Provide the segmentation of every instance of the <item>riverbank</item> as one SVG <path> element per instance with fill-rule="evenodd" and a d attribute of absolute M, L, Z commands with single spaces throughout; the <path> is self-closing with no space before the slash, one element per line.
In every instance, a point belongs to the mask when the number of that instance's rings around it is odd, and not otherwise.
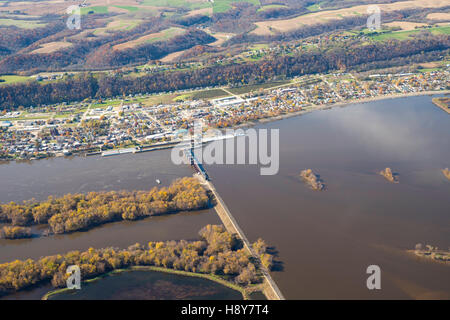
<path fill-rule="evenodd" d="M 331 104 L 317 105 L 312 105 L 307 109 L 286 114 L 268 118 L 258 120 L 253 123 L 266 123 L 289 118 L 321 110 L 327 110 L 332 109 L 338 107 L 343 107 L 356 104 L 368 103 L 376 101 L 394 99 L 410 97 L 429 95 L 442 94 L 450 94 L 450 90 L 442 90 L 440 91 L 432 91 L 416 92 L 404 94 L 393 94 L 373 97 L 360 99 L 354 99 Z M 246 126 L 252 123 L 248 122 Z"/>
<path fill-rule="evenodd" d="M 432 101 L 434 104 L 446 112 L 450 114 L 450 98 L 446 97 L 448 98 L 433 98 Z"/>
<path fill-rule="evenodd" d="M 325 186 L 324 185 L 316 174 L 310 169 L 306 169 L 302 171 L 301 170 L 300 176 L 305 183 L 311 187 L 311 189 L 315 190 L 316 191 L 320 191 L 324 190 Z"/>
<path fill-rule="evenodd" d="M 107 273 L 94 278 L 83 281 L 83 283 L 92 283 L 100 280 L 108 276 L 119 273 L 126 272 L 139 271 L 160 272 L 164 273 L 190 277 L 206 279 L 227 287 L 241 293 L 244 300 L 249 300 L 251 293 L 259 291 L 259 286 L 257 285 L 252 286 L 248 287 L 243 287 L 236 284 L 228 281 L 218 276 L 211 274 L 205 274 L 183 271 L 160 267 L 150 266 L 133 266 L 126 269 L 119 269 L 111 271 Z M 52 296 L 73 290 L 66 288 L 62 288 L 60 289 L 52 290 L 45 294 L 42 298 L 42 300 L 47 300 Z"/>
<path fill-rule="evenodd" d="M 143 266 L 163 268 L 158 270 L 173 269 L 178 275 L 189 275 L 201 273 L 207 276 L 212 275 L 217 275 L 216 281 L 234 282 L 235 284 L 222 283 L 237 290 L 242 286 L 251 292 L 261 287 L 258 291 L 262 291 L 261 283 L 263 279 L 260 271 L 246 251 L 234 245 L 237 239 L 221 225 L 207 225 L 199 231 L 200 240 L 194 241 L 178 240 L 164 241 L 149 241 L 147 245 L 136 243 L 124 249 L 110 247 L 99 249 L 90 248 L 85 251 L 77 250 L 51 256 L 44 256 L 37 260 L 28 259 L 9 262 L 0 265 L 0 295 L 9 295 L 34 286 L 50 280 L 53 287 L 64 287 L 66 283 L 66 266 L 71 265 L 78 265 L 84 279 L 94 278 L 114 270 Z"/>
<path fill-rule="evenodd" d="M 247 236 L 251 241 L 261 235 L 272 245 L 276 247 L 283 266 L 282 272 L 271 272 L 273 278 L 287 299 L 406 299 L 430 292 L 448 292 L 450 284 L 443 283 L 448 271 L 443 266 L 419 261 L 403 255 L 393 255 L 382 250 L 371 248 L 372 243 L 391 247 L 408 249 L 409 244 L 425 239 L 445 249 L 448 245 L 448 216 L 444 214 L 449 209 L 448 195 L 450 185 L 439 170 L 448 166 L 449 145 L 448 134 L 449 117 L 433 105 L 429 96 L 417 97 L 379 101 L 314 113 L 256 127 L 263 129 L 278 128 L 283 134 L 280 141 L 280 172 L 273 176 L 260 176 L 257 168 L 249 166 L 232 166 L 210 165 L 206 166 L 216 188 Z M 366 289 L 359 276 L 373 259 L 383 261 L 383 271 L 394 275 L 385 281 L 384 289 L 376 293 Z M 326 192 L 315 192 L 302 183 L 298 175 L 303 168 L 313 168 L 327 184 Z M 389 166 L 401 174 L 399 184 L 391 184 L 376 173 Z M 331 258 L 340 268 L 327 265 Z M 416 289 L 402 286 L 406 282 L 413 284 Z M 402 229 L 402 237 L 397 235 Z"/>
<path fill-rule="evenodd" d="M 392 183 L 399 183 L 398 179 L 398 175 L 393 173 L 391 169 L 392 168 L 385 168 L 385 169 L 379 172 L 379 174 L 385 178 L 388 181 Z"/>
<path fill-rule="evenodd" d="M 425 261 L 430 262 L 438 263 L 450 266 L 450 253 L 449 251 L 441 250 L 430 251 L 420 250 L 407 250 L 407 253 Z"/>
<path fill-rule="evenodd" d="M 283 132 L 282 141 L 286 147 L 280 148 L 281 169 L 278 175 L 261 177 L 254 166 L 238 166 L 206 165 L 215 187 L 250 241 L 262 236 L 277 250 L 276 254 L 282 262 L 271 275 L 287 299 L 406 299 L 431 292 L 450 292 L 450 284 L 442 280 L 448 277 L 448 266 L 409 257 L 404 251 L 423 239 L 445 249 L 448 245 L 448 195 L 450 185 L 439 169 L 447 167 L 450 154 L 448 131 L 450 119 L 432 104 L 430 96 L 390 100 L 319 112 L 257 127 L 268 129 L 275 126 Z M 158 152 L 129 155 L 105 159 L 97 157 L 37 161 L 31 165 L 14 163 L 1 167 L 2 188 L 0 193 L 5 201 L 29 199 L 34 196 L 41 200 L 52 194 L 101 190 L 126 190 L 145 189 L 156 184 L 154 179 L 160 179 L 164 185 L 176 177 L 192 175 L 190 166 L 176 166 L 170 160 L 170 150 Z M 154 217 L 136 222 L 117 222 L 87 232 L 30 240 L 0 241 L 1 262 L 32 258 L 74 250 L 86 250 L 90 247 L 101 248 L 112 246 L 124 249 L 136 242 L 197 239 L 199 229 L 206 224 L 220 224 L 217 214 L 211 209 L 199 216 L 195 212 L 179 215 Z M 393 277 L 385 277 L 383 290 L 376 292 L 367 290 L 360 276 L 374 259 L 383 262 L 383 270 Z M 298 174 L 302 168 L 312 168 L 323 177 L 329 189 L 322 193 L 314 192 L 300 182 Z M 376 173 L 389 165 L 402 174 L 401 183 L 393 186 Z M 400 249 L 403 256 L 372 248 L 372 243 Z M 412 283 L 417 290 L 401 287 L 396 280 Z M 52 289 L 49 285 L 36 296 L 37 300 Z M 380 139 L 367 140 L 367 132 L 374 139 L 381 135 Z M 329 266 L 330 259 L 336 263 Z"/>
<path fill-rule="evenodd" d="M 441 90 L 437 91 L 429 91 L 394 94 L 384 95 L 360 99 L 353 99 L 330 104 L 318 105 L 312 104 L 302 109 L 302 110 L 276 116 L 267 118 L 263 118 L 242 123 L 231 127 L 231 129 L 245 128 L 253 126 L 259 123 L 266 123 L 294 117 L 316 111 L 330 109 L 349 105 L 367 103 L 375 101 L 401 98 L 427 95 L 446 94 L 450 94 L 450 90 Z M 176 141 L 174 142 L 168 142 L 148 146 L 144 146 L 139 150 L 135 152 L 137 153 L 155 151 L 173 148 L 175 146 L 180 142 Z M 62 153 L 58 153 L 51 156 L 37 158 L 23 159 L 0 159 L 0 164 L 9 162 L 10 161 L 31 161 L 51 158 L 64 157 L 68 157 Z M 102 151 L 93 151 L 91 152 L 86 152 L 74 153 L 70 156 L 88 156 L 101 155 Z M 435 103 L 439 107 L 445 111 L 449 112 L 449 111 Z"/>
<path fill-rule="evenodd" d="M 26 201 L 21 204 L 10 203 L 0 204 L 0 208 L 4 213 L 1 220 L 12 225 L 3 227 L 0 232 L 1 236 L 12 239 L 31 237 L 31 229 L 26 229 L 22 227 L 38 224 L 45 225 L 49 228 L 46 234 L 62 234 L 88 230 L 103 224 L 127 220 L 136 220 L 152 216 L 177 213 L 183 211 L 189 211 L 205 209 L 210 206 L 210 198 L 204 187 L 194 178 L 185 177 L 173 181 L 169 187 L 153 188 L 148 191 L 135 191 L 129 192 L 125 191 L 91 192 L 87 194 L 67 194 L 60 198 L 52 197 L 45 201 L 37 202 L 32 200 Z"/>

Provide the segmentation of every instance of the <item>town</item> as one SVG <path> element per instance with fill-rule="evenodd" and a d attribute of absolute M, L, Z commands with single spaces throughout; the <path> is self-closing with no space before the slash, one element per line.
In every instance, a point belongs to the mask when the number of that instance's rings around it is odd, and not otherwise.
<path fill-rule="evenodd" d="M 330 107 L 334 105 L 407 94 L 412 95 L 442 91 L 449 90 L 450 69 L 448 65 L 445 69 L 427 72 L 390 74 L 372 74 L 364 77 L 346 73 L 310 75 L 273 83 L 270 87 L 264 84 L 237 88 L 217 87 L 156 94 L 141 94 L 104 100 L 90 100 L 79 102 L 37 107 L 8 112 L 4 110 L 0 117 L 0 160 L 30 160 L 58 156 L 67 156 L 73 154 L 97 154 L 108 155 L 147 150 L 171 145 L 183 140 L 191 122 L 200 120 L 204 128 L 214 128 L 218 129 L 250 125 L 256 121 L 267 119 L 278 118 Z"/>

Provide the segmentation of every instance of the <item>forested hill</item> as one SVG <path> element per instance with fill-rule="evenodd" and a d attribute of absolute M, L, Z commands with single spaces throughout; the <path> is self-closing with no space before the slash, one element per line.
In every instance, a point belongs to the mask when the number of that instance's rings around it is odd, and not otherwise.
<path fill-rule="evenodd" d="M 277 56 L 255 62 L 250 62 L 239 64 L 219 65 L 185 71 L 158 73 L 137 77 L 124 77 L 116 76 L 83 74 L 59 81 L 42 84 L 35 82 L 31 82 L 0 87 L 0 109 L 12 109 L 22 106 L 26 107 L 63 102 L 81 101 L 87 98 L 101 98 L 140 93 L 149 93 L 218 85 L 257 83 L 267 81 L 276 77 L 292 77 L 306 74 L 321 73 L 333 70 L 347 70 L 357 68 L 362 68 L 366 65 L 381 67 L 389 66 L 399 58 L 408 63 L 408 59 L 415 62 L 424 61 L 431 56 L 438 57 L 448 52 L 450 48 L 450 35 L 439 35 L 407 40 L 392 40 L 367 44 L 362 44 L 358 42 L 346 43 L 328 48 L 319 47 L 317 50 L 305 51 L 295 56 Z"/>
<path fill-rule="evenodd" d="M 42 54 L 23 53 L 14 55 L 6 58 L 0 61 L 0 73 L 6 74 L 20 71 L 57 69 L 61 69 L 72 66 L 83 65 L 83 69 L 97 70 L 102 69 L 112 68 L 139 63 L 143 64 L 151 60 L 157 60 L 173 52 L 179 51 L 191 48 L 197 45 L 203 45 L 216 41 L 216 39 L 203 31 L 196 29 L 192 29 L 169 40 L 146 43 L 121 50 L 115 50 L 112 44 L 104 39 L 92 41 L 81 41 L 75 42 L 70 48 L 50 53 Z"/>

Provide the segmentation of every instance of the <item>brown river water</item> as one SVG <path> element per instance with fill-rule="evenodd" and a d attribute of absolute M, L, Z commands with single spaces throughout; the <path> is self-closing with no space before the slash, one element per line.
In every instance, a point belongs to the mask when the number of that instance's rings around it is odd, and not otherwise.
<path fill-rule="evenodd" d="M 59 158 L 35 161 L 27 163 L 11 163 L 4 165 L 0 165 L 0 202 L 27 200 L 34 197 L 38 200 L 46 199 L 50 195 L 60 196 L 68 193 L 84 193 L 92 191 L 111 190 L 148 190 L 157 185 L 156 179 L 160 180 L 162 185 L 168 185 L 177 178 L 192 175 L 192 170 L 187 166 L 177 166 L 172 164 L 170 160 L 170 150 L 108 157 L 74 157 L 70 159 Z M 125 248 L 137 242 L 142 244 L 151 241 L 178 240 L 183 239 L 197 239 L 199 230 L 207 224 L 220 224 L 220 220 L 213 209 L 194 212 L 188 212 L 149 218 L 137 221 L 128 221 L 106 224 L 88 231 L 54 236 L 20 240 L 0 240 L 0 262 L 10 261 L 14 259 L 35 258 L 75 250 L 84 250 L 90 247 L 99 248 L 114 246 Z"/>
<path fill-rule="evenodd" d="M 420 260 L 405 254 L 405 250 L 414 248 L 416 243 L 425 243 L 448 249 L 450 245 L 450 183 L 440 172 L 441 168 L 450 167 L 450 116 L 431 103 L 431 97 L 422 97 L 393 99 L 321 111 L 258 126 L 264 128 L 280 129 L 280 172 L 273 176 L 260 176 L 258 166 L 206 166 L 216 188 L 250 240 L 262 237 L 279 251 L 279 258 L 284 264 L 283 272 L 273 272 L 273 277 L 286 297 L 292 299 L 371 299 L 450 298 L 450 266 Z M 299 172 L 309 167 L 319 174 L 327 189 L 321 192 L 311 190 L 298 178 Z M 373 263 L 381 268 L 381 290 L 368 290 L 366 284 L 366 268 Z M 399 176 L 400 184 L 389 183 L 377 173 L 389 165 Z"/>
<path fill-rule="evenodd" d="M 216 165 L 206 166 L 214 184 L 248 238 L 253 241 L 260 237 L 276 248 L 282 269 L 271 274 L 287 299 L 416 299 L 433 298 L 450 299 L 450 266 L 418 259 L 404 253 L 418 242 L 445 248 L 450 246 L 450 183 L 439 170 L 450 166 L 450 116 L 431 103 L 431 97 L 423 96 L 379 101 L 321 111 L 256 126 L 261 128 L 280 129 L 280 172 L 273 176 L 261 176 L 257 165 Z M 0 166 L 0 201 L 19 201 L 31 198 L 42 199 L 50 195 L 116 189 L 148 189 L 156 185 L 155 178 L 168 185 L 175 178 L 193 174 L 188 166 L 176 166 L 171 163 L 169 150 L 105 158 L 97 157 L 44 160 L 28 163 L 11 163 Z M 212 209 L 199 212 L 184 213 L 132 222 L 118 222 L 83 232 L 45 238 L 12 241 L 0 240 L 0 262 L 65 252 L 70 250 L 110 246 L 126 247 L 136 242 L 173 239 L 194 239 L 202 226 L 220 221 Z M 300 171 L 309 167 L 319 174 L 327 189 L 321 192 L 311 191 L 298 177 Z M 368 290 L 366 286 L 366 267 L 374 264 L 381 267 L 381 290 Z M 392 184 L 376 173 L 389 166 L 399 175 L 400 184 Z"/>

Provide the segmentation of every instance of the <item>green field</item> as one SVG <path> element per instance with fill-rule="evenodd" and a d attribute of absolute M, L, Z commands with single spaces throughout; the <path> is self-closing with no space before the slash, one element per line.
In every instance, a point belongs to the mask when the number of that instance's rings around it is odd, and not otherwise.
<path fill-rule="evenodd" d="M 0 25 L 5 26 L 15 26 L 19 28 L 28 29 L 32 29 L 45 26 L 47 24 L 43 23 L 40 23 L 37 21 L 9 19 L 0 19 Z"/>
<path fill-rule="evenodd" d="M 255 50 L 268 49 L 270 47 L 269 44 L 263 43 L 261 44 L 254 44 L 248 47 L 249 50 Z"/>
<path fill-rule="evenodd" d="M 194 100 L 205 99 L 203 100 L 213 99 L 221 97 L 225 97 L 230 95 L 221 89 L 211 89 L 209 90 L 203 90 L 191 92 L 177 96 L 172 99 L 173 102 L 178 102 L 190 100 Z"/>
<path fill-rule="evenodd" d="M 391 39 L 404 40 L 408 39 L 411 35 L 418 34 L 421 32 L 426 31 L 430 32 L 435 35 L 442 34 L 446 34 L 446 35 L 450 34 L 450 26 L 444 26 L 440 27 L 426 28 L 421 28 L 413 30 L 407 31 L 386 32 L 378 33 L 380 34 L 371 35 L 371 38 L 378 41 L 382 41 Z"/>
<path fill-rule="evenodd" d="M 450 26 L 444 26 L 440 27 L 432 28 L 431 31 L 433 34 L 442 34 L 449 35 L 450 33 Z"/>
<path fill-rule="evenodd" d="M 260 0 L 216 0 L 212 3 L 207 1 L 203 1 L 197 0 L 198 1 L 190 0 L 143 0 L 142 5 L 154 6 L 163 7 L 179 7 L 188 8 L 192 10 L 197 9 L 208 8 L 213 7 L 213 12 L 215 13 L 226 12 L 232 8 L 232 3 L 241 2 L 247 2 L 256 5 L 260 6 Z"/>
<path fill-rule="evenodd" d="M 420 69 L 418 69 L 416 70 L 422 73 L 431 72 L 442 70 L 441 69 L 441 68 L 424 68 Z"/>
<path fill-rule="evenodd" d="M 0 82 L 0 86 L 2 84 L 7 84 L 18 83 L 28 81 L 30 80 L 30 77 L 23 76 L 9 75 L 5 75 L 0 77 L 1 80 L 5 80 L 4 82 Z"/>
<path fill-rule="evenodd" d="M 231 9 L 232 7 L 232 3 L 241 2 L 246 2 L 251 3 L 255 5 L 260 6 L 261 5 L 259 0 L 215 0 L 213 4 L 213 12 L 216 13 L 225 12 Z"/>
<path fill-rule="evenodd" d="M 265 83 L 261 84 L 251 85 L 240 87 L 235 88 L 231 88 L 228 90 L 234 94 L 239 95 L 240 95 L 248 93 L 262 89 L 268 89 L 276 87 L 290 83 L 291 81 L 287 80 L 285 81 L 281 81 Z"/>
<path fill-rule="evenodd" d="M 139 20 L 122 20 L 118 26 L 110 27 L 111 30 L 124 30 L 128 31 L 133 29 L 140 24 L 141 21 Z"/>
<path fill-rule="evenodd" d="M 138 7 L 128 6 L 118 5 L 114 5 L 114 7 L 115 7 L 127 10 L 131 12 L 134 12 L 139 10 L 139 8 Z"/>
<path fill-rule="evenodd" d="M 321 10 L 320 3 L 317 3 L 306 7 L 309 11 L 314 12 Z"/>
<path fill-rule="evenodd" d="M 221 89 L 209 89 L 211 90 L 198 91 L 194 92 L 192 96 L 193 99 L 213 99 L 227 96 L 230 95 Z"/>
<path fill-rule="evenodd" d="M 116 106 L 122 103 L 122 100 L 113 100 L 111 101 L 107 101 L 100 103 L 94 103 L 91 105 L 91 109 L 102 108 L 100 109 L 105 109 L 109 106 Z"/>
<path fill-rule="evenodd" d="M 81 15 L 92 14 L 104 14 L 108 13 L 108 6 L 92 6 L 94 7 L 89 7 L 81 8 Z"/>
<path fill-rule="evenodd" d="M 287 7 L 286 5 L 282 5 L 275 4 L 271 5 L 267 5 L 262 7 L 257 10 L 258 11 L 264 11 L 272 9 L 284 8 L 288 8 Z"/>

